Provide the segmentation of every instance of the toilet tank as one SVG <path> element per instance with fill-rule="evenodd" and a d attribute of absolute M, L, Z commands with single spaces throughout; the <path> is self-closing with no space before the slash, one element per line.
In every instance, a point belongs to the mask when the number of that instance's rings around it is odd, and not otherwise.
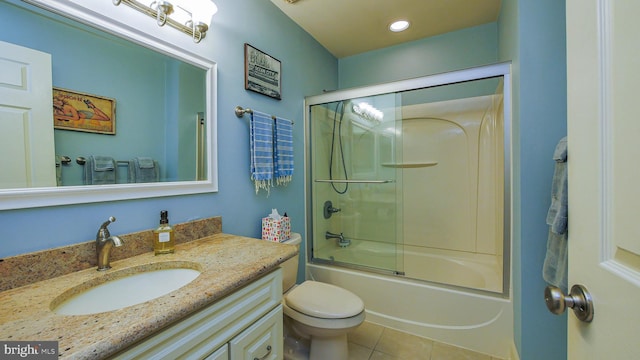
<path fill-rule="evenodd" d="M 283 269 L 283 294 L 296 284 L 298 268 L 299 258 L 300 245 L 302 240 L 300 234 L 292 232 L 290 239 L 282 242 L 282 243 L 296 246 L 299 254 L 287 260 L 279 266 Z"/>

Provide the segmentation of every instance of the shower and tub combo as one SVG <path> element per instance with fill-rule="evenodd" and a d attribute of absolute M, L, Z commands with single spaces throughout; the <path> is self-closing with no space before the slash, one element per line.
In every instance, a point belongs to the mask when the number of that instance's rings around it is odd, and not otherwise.
<path fill-rule="evenodd" d="M 306 98 L 307 182 L 307 277 L 347 288 L 364 300 L 368 321 L 505 359 L 513 340 L 513 313 L 510 293 L 510 64 L 497 64 L 489 66 L 355 89 L 343 90 Z"/>

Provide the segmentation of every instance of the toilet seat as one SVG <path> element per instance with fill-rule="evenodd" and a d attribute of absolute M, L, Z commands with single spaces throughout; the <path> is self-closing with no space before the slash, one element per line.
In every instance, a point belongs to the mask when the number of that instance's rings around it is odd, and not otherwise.
<path fill-rule="evenodd" d="M 304 315 L 322 319 L 345 319 L 355 317 L 364 311 L 364 304 L 361 299 L 349 291 L 334 285 L 308 280 L 293 289 L 285 295 L 285 304 L 290 308 Z"/>
<path fill-rule="evenodd" d="M 354 328 L 360 325 L 365 319 L 366 315 L 364 310 L 358 314 L 349 318 L 333 319 L 319 318 L 304 314 L 290 307 L 285 303 L 283 303 L 283 314 L 299 323 L 319 329 L 334 330 L 341 330 Z"/>

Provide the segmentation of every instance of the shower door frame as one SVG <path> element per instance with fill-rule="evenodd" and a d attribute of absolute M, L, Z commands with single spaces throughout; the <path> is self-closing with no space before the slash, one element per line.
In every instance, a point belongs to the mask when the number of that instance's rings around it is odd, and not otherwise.
<path fill-rule="evenodd" d="M 511 61 L 488 65 L 386 83 L 334 91 L 319 95 L 305 97 L 304 108 L 305 156 L 305 168 L 304 172 L 305 182 L 305 250 L 306 254 L 305 263 L 311 263 L 313 258 L 313 250 L 311 245 L 313 241 L 313 211 L 312 186 L 313 180 L 311 170 L 311 145 L 313 141 L 311 137 L 311 106 L 351 99 L 419 89 L 485 79 L 502 76 L 504 80 L 503 96 L 504 116 L 504 156 L 503 249 L 503 284 L 501 293 L 467 288 L 463 289 L 491 295 L 501 295 L 507 299 L 509 295 L 511 274 L 510 269 L 512 230 L 511 201 L 512 201 L 511 190 L 512 186 L 511 139 L 512 98 Z M 355 265 L 341 263 L 339 266 L 390 275 L 401 276 L 400 274 L 390 271 Z M 331 264 L 330 262 L 316 259 L 318 264 Z M 460 286 L 451 285 L 456 289 Z M 438 285 L 449 286 L 445 284 Z"/>

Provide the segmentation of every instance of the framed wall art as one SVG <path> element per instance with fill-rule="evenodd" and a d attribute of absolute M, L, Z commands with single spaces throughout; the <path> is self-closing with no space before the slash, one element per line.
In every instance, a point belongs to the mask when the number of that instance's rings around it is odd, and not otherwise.
<path fill-rule="evenodd" d="M 245 89 L 253 91 L 276 99 L 281 100 L 281 62 L 267 54 L 246 43 L 244 47 L 245 53 Z"/>
<path fill-rule="evenodd" d="M 54 128 L 59 129 L 115 135 L 115 99 L 58 88 L 53 87 L 53 110 Z"/>

